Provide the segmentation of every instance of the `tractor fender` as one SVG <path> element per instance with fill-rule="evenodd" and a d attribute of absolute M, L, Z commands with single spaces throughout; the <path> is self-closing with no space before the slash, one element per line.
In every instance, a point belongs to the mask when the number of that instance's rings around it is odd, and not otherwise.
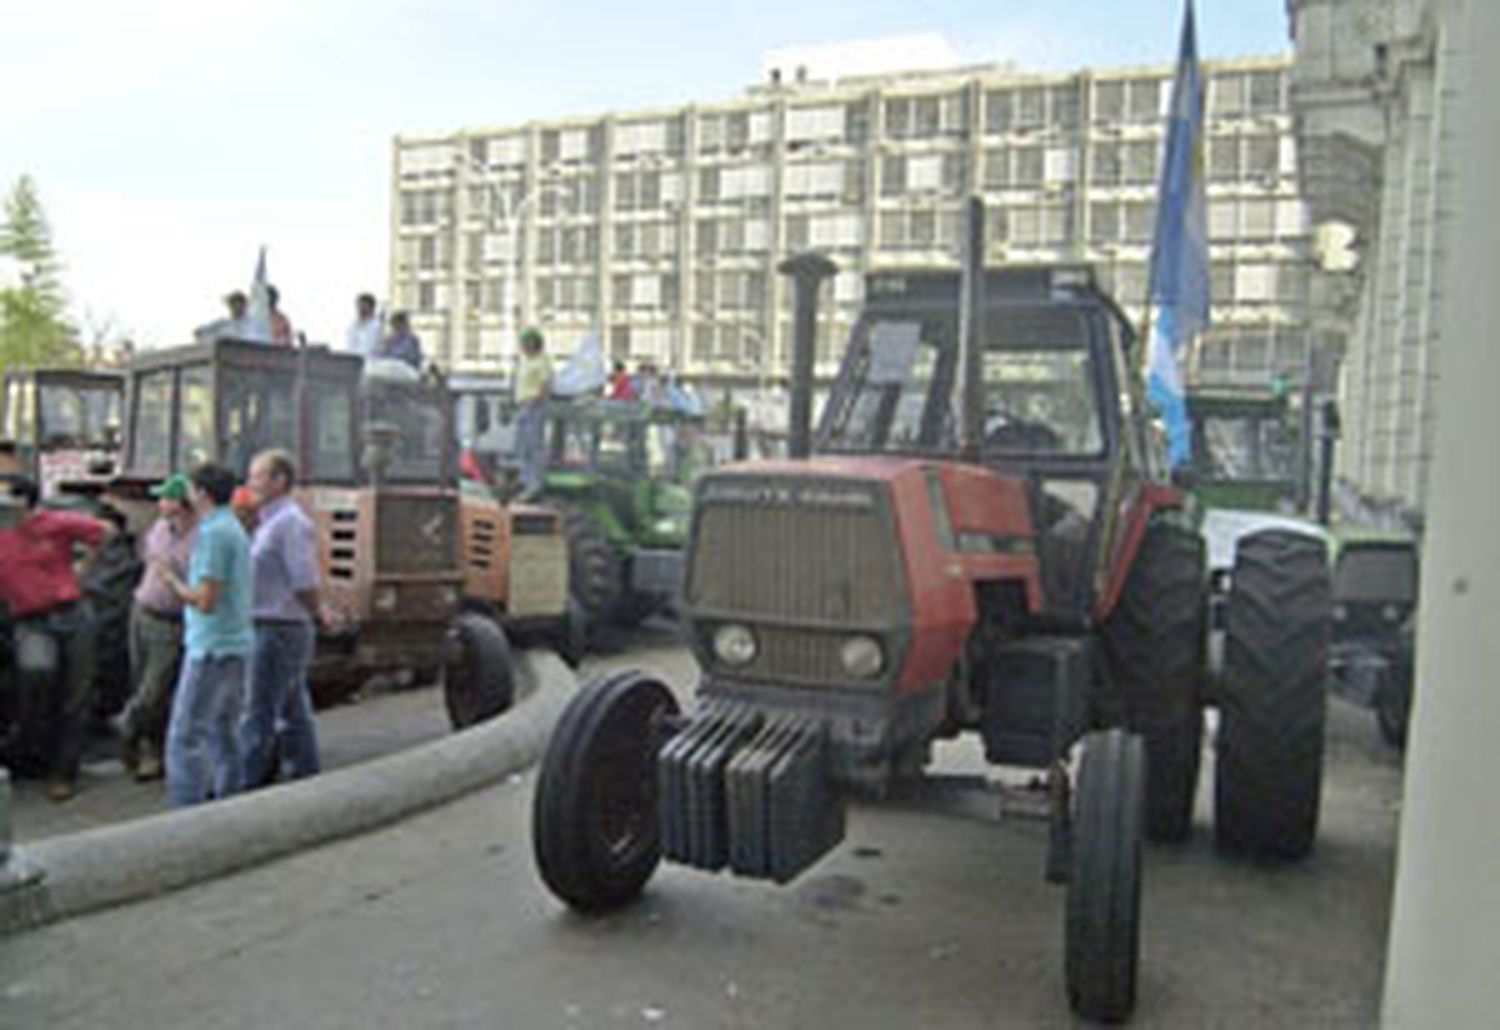
<path fill-rule="evenodd" d="M 1142 483 L 1122 502 L 1123 511 L 1106 580 L 1095 606 L 1094 614 L 1096 621 L 1103 622 L 1118 604 L 1131 568 L 1139 551 L 1152 518 L 1160 512 L 1182 510 L 1185 502 L 1182 492 L 1173 487 L 1152 483 Z"/>
<path fill-rule="evenodd" d="M 1253 534 L 1269 530 L 1276 530 L 1300 534 L 1322 541 L 1331 548 L 1332 541 L 1329 532 L 1318 524 L 1291 516 L 1253 510 L 1209 509 L 1204 517 L 1202 531 L 1207 547 L 1208 568 L 1212 572 L 1226 572 L 1233 568 L 1240 541 Z"/>

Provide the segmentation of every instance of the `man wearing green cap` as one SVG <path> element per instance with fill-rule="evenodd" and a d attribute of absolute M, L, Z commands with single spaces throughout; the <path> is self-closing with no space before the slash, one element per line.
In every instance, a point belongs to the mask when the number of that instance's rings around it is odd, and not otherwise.
<path fill-rule="evenodd" d="M 150 490 L 157 500 L 159 517 L 141 543 L 141 557 L 146 570 L 133 598 L 129 639 L 134 692 L 120 719 L 124 738 L 122 759 L 128 771 L 142 782 L 162 777 L 162 752 L 173 689 L 179 672 L 183 637 L 183 603 L 164 578 L 167 568 L 185 579 L 197 536 L 196 515 L 189 498 L 188 477 L 177 473 Z"/>
<path fill-rule="evenodd" d="M 516 446 L 523 500 L 533 500 L 541 491 L 543 473 L 545 469 L 545 405 L 551 393 L 553 372 L 551 363 L 544 350 L 544 339 L 540 331 L 534 328 L 527 328 L 520 336 L 521 350 L 515 381 L 515 397 L 519 410 L 516 423 Z"/>

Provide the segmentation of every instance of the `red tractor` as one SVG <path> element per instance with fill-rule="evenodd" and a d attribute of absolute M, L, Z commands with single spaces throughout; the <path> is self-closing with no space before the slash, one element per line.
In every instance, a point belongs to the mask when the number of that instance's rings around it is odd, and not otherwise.
<path fill-rule="evenodd" d="M 934 781 L 922 773 L 935 741 L 972 730 L 992 763 L 1046 771 L 1049 803 L 1048 879 L 1066 884 L 1066 986 L 1073 1009 L 1086 1019 L 1125 1020 L 1134 1007 L 1143 837 L 1179 841 L 1190 833 L 1206 700 L 1220 702 L 1216 798 L 1218 841 L 1228 849 L 1293 859 L 1311 849 L 1318 815 L 1329 606 L 1326 561 L 1272 532 L 1242 548 L 1224 613 L 1227 640 L 1222 676 L 1209 678 L 1206 557 L 1183 494 L 1158 480 L 1163 466 L 1142 399 L 1134 334 L 1086 267 L 980 270 L 972 257 L 961 272 L 872 273 L 865 306 L 809 447 L 810 389 L 817 292 L 832 263 L 808 254 L 782 266 L 798 283 L 790 459 L 728 466 L 699 483 L 682 601 L 687 634 L 703 672 L 693 712 L 682 715 L 668 686 L 644 673 L 619 673 L 585 685 L 564 713 L 542 764 L 534 802 L 534 852 L 542 880 L 573 909 L 601 913 L 636 897 L 661 860 L 786 883 L 842 841 L 846 801 Z M 975 202 L 967 252 L 983 254 Z"/>

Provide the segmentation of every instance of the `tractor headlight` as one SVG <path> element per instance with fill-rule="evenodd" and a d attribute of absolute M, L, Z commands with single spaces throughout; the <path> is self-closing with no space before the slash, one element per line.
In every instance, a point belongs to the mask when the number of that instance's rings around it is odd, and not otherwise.
<path fill-rule="evenodd" d="M 754 633 L 746 626 L 739 624 L 727 624 L 717 628 L 713 638 L 713 650 L 716 656 L 727 665 L 742 666 L 749 664 L 757 656 L 758 646 Z"/>
<path fill-rule="evenodd" d="M 393 612 L 397 608 L 399 597 L 397 588 L 391 584 L 379 587 L 374 593 L 373 600 L 373 606 L 376 611 L 383 613 Z"/>
<path fill-rule="evenodd" d="M 1332 616 L 1335 622 L 1344 622 L 1348 617 L 1348 610 L 1346 605 L 1342 604 L 1335 604 L 1332 609 Z"/>
<path fill-rule="evenodd" d="M 861 679 L 871 679 L 880 675 L 884 668 L 885 656 L 880 642 L 871 636 L 859 635 L 850 638 L 844 642 L 840 650 L 840 658 L 844 669 L 849 675 Z"/>
<path fill-rule="evenodd" d="M 1388 622 L 1396 622 L 1400 620 L 1402 614 L 1400 606 L 1393 603 L 1388 603 L 1383 606 L 1381 610 L 1382 617 Z"/>

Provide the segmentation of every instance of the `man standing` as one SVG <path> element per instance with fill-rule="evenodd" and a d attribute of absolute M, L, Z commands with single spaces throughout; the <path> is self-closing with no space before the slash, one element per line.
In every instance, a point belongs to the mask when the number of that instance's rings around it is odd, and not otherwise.
<path fill-rule="evenodd" d="M 130 616 L 129 649 L 135 689 L 120 719 L 124 735 L 122 758 L 127 770 L 139 781 L 157 780 L 163 774 L 162 753 L 174 684 L 179 674 L 183 639 L 183 603 L 161 573 L 164 566 L 180 578 L 187 575 L 196 540 L 196 515 L 189 500 L 190 482 L 181 474 L 172 476 L 150 491 L 158 500 L 159 518 L 143 540 L 140 554 L 146 570 L 135 592 Z"/>
<path fill-rule="evenodd" d="M 293 331 L 289 319 L 279 307 L 279 292 L 274 285 L 267 285 L 267 292 L 271 341 L 274 345 L 289 346 L 293 344 Z"/>
<path fill-rule="evenodd" d="M 521 500 L 533 500 L 541 493 L 545 464 L 545 405 L 551 394 L 552 366 L 544 351 L 545 342 L 540 330 L 528 327 L 520 336 L 522 350 L 516 374 L 516 399 L 519 409 L 516 424 L 516 444 L 520 469 Z"/>
<path fill-rule="evenodd" d="M 173 805 L 186 806 L 235 795 L 241 786 L 235 727 L 246 685 L 247 662 L 253 646 L 251 558 L 248 538 L 229 506 L 235 486 L 235 474 L 220 465 L 201 465 L 192 476 L 192 500 L 198 515 L 198 537 L 189 566 L 188 583 L 160 562 L 157 568 L 185 606 L 185 657 L 173 700 L 166 744 L 167 795 Z"/>
<path fill-rule="evenodd" d="M 248 483 L 259 499 L 259 523 L 252 542 L 255 638 L 250 671 L 250 687 L 239 731 L 245 787 L 254 788 L 275 780 L 278 755 L 286 761 L 292 779 L 316 774 L 320 767 L 316 728 L 306 685 L 306 673 L 316 641 L 319 576 L 315 529 L 291 494 L 296 482 L 297 468 L 288 452 L 268 449 L 252 459 Z"/>
<path fill-rule="evenodd" d="M 391 333 L 383 342 L 379 353 L 380 357 L 401 361 L 420 372 L 423 355 L 419 339 L 411 329 L 409 317 L 405 311 L 398 311 L 391 318 Z"/>
<path fill-rule="evenodd" d="M 346 332 L 346 351 L 364 358 L 378 356 L 383 336 L 382 322 L 377 313 L 375 296 L 368 293 L 360 293 L 356 300 L 356 318 Z"/>
<path fill-rule="evenodd" d="M 74 546 L 86 547 L 90 563 L 115 531 L 111 524 L 78 514 L 38 508 L 40 490 L 35 481 L 23 475 L 10 479 L 10 494 L 21 502 L 25 515 L 17 526 L 0 532 L 0 600 L 7 604 L 14 622 L 13 636 L 18 676 L 17 717 L 7 760 L 21 771 L 35 770 L 49 777 L 48 796 L 55 801 L 65 801 L 75 795 L 94 675 L 93 642 L 89 618 L 80 603 L 81 589 L 74 563 Z"/>

